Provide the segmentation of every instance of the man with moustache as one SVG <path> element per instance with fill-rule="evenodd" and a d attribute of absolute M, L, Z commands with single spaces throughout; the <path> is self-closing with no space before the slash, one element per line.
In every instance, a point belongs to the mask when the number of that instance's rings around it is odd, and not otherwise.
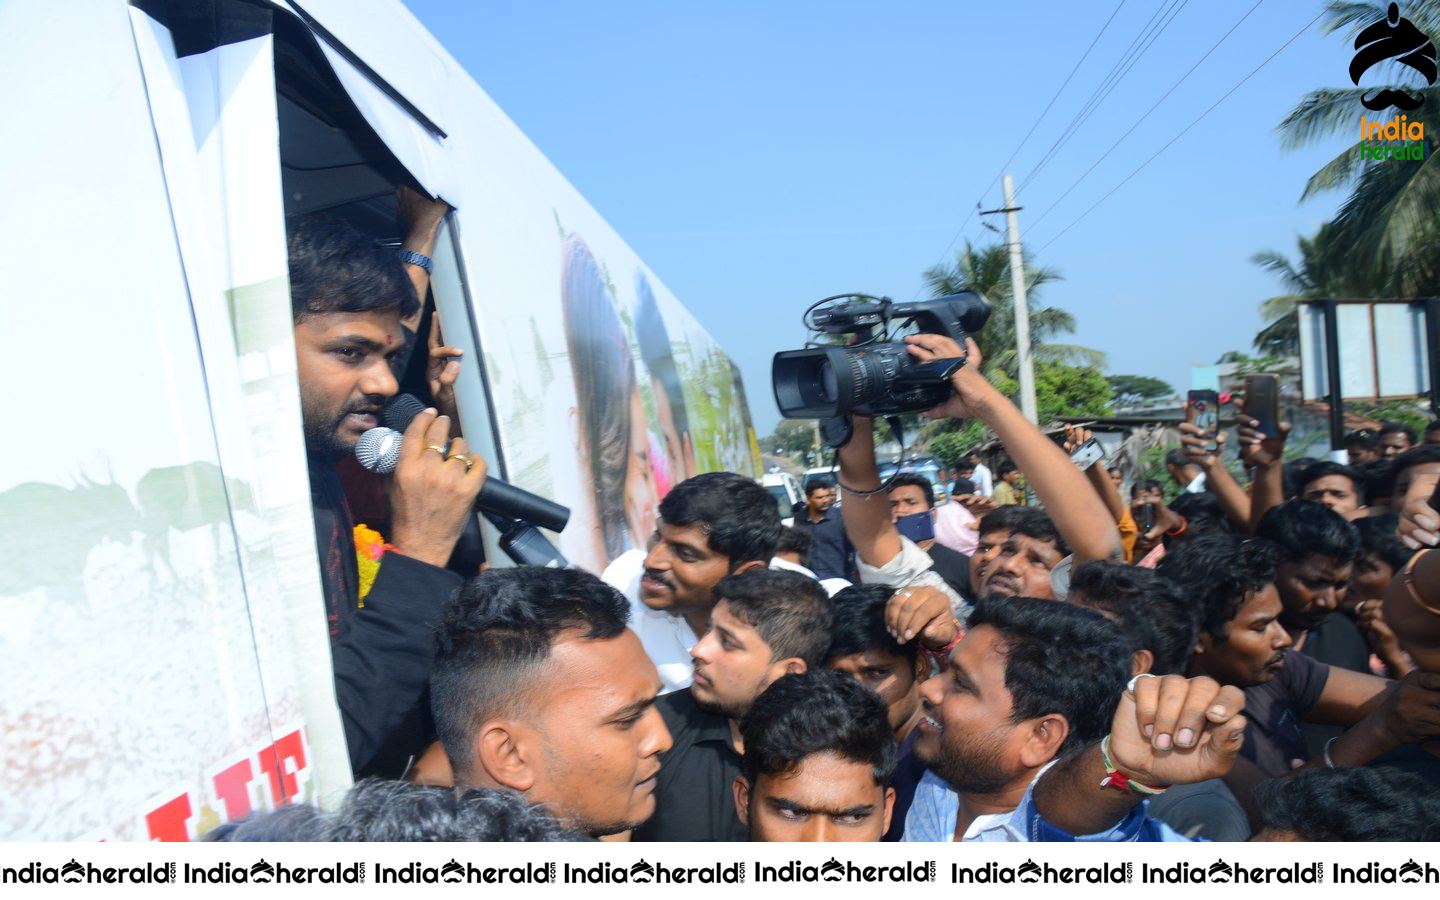
<path fill-rule="evenodd" d="M 675 740 L 673 749 L 664 756 L 656 789 L 656 814 L 633 832 L 635 841 L 745 841 L 748 830 L 738 817 L 734 800 L 734 779 L 742 773 L 744 748 L 740 722 L 760 694 L 779 677 L 808 671 L 821 665 L 830 639 L 829 599 L 817 581 L 798 573 L 757 567 L 723 579 L 713 587 L 714 604 L 706 634 L 693 648 L 693 685 L 662 696 L 657 706 Z"/>
<path fill-rule="evenodd" d="M 353 522 L 335 466 L 377 422 L 379 407 L 399 389 L 390 363 L 405 345 L 402 319 L 419 309 L 414 285 L 393 253 L 336 219 L 313 217 L 288 221 L 290 283 L 299 386 L 321 576 L 330 636 L 336 690 L 352 766 L 357 774 L 400 775 L 376 760 L 404 760 L 423 751 L 431 738 L 426 729 L 412 726 L 429 676 L 433 627 L 439 623 L 442 605 L 461 580 L 444 568 L 470 516 L 487 471 L 483 458 L 468 454 L 463 437 L 450 441 L 450 420 L 429 409 L 417 416 L 406 432 L 399 463 L 388 483 L 392 525 L 377 576 L 361 607 Z M 442 360 L 453 380 L 457 363 Z"/>
<path fill-rule="evenodd" d="M 1295 643 L 1296 650 L 1317 661 L 1361 672 L 1369 672 L 1369 650 L 1362 635 L 1348 617 L 1338 611 L 1344 602 L 1361 548 L 1358 532 L 1336 512 L 1309 500 L 1294 500 L 1269 509 L 1261 519 L 1256 534 L 1272 543 L 1277 552 L 1276 583 L 1284 609 L 1279 621 Z"/>
<path fill-rule="evenodd" d="M 925 683 L 915 753 L 931 767 L 919 785 L 905 824 L 905 841 L 1175 840 L 1178 836 L 1149 816 L 1138 795 L 1116 790 L 1113 797 L 1096 795 L 1105 779 L 1123 787 L 1127 779 L 1150 786 L 1201 781 L 1223 774 L 1239 744 L 1227 739 L 1241 727 L 1239 692 L 1207 679 L 1168 678 L 1161 696 L 1151 684 L 1127 694 L 1131 660 L 1128 643 L 1117 627 L 1094 610 L 1032 598 L 991 596 L 978 603 L 967 632 L 951 652 L 944 670 Z M 1205 721 L 1176 712 L 1218 708 L 1223 710 Z M 1195 752 L 1220 737 L 1223 754 Z"/>
<path fill-rule="evenodd" d="M 624 597 L 594 576 L 577 570 L 523 567 L 493 570 L 468 582 L 446 609 L 431 681 L 431 702 L 437 729 L 454 773 L 455 788 L 508 788 L 547 810 L 568 827 L 595 837 L 626 832 L 648 819 L 656 809 L 655 790 L 662 755 L 672 747 L 671 736 L 655 705 L 661 682 L 634 632 L 626 627 L 630 609 Z"/>
<path fill-rule="evenodd" d="M 734 473 L 719 472 L 697 475 L 678 484 L 661 500 L 656 534 L 649 551 L 631 551 L 614 560 L 601 577 L 628 598 L 632 610 L 630 625 L 659 671 L 664 693 L 682 689 L 691 684 L 691 650 L 708 628 L 717 583 L 728 576 L 768 566 L 777 551 L 782 527 L 774 499 L 755 481 Z"/>
<path fill-rule="evenodd" d="M 1056 599 L 1051 580 L 1052 569 L 1069 554 L 1069 548 L 1047 515 L 1040 510 L 1028 507 L 1008 506 L 995 510 L 980 520 L 979 539 L 976 552 L 970 561 L 973 596 L 1022 596 L 1049 599 Z"/>
<path fill-rule="evenodd" d="M 1276 587 L 1276 550 L 1266 541 L 1229 535 L 1210 535 L 1182 544 L 1161 563 L 1157 571 L 1174 581 L 1199 610 L 1202 629 L 1187 674 L 1206 677 L 1245 690 L 1248 723 L 1242 756 L 1250 765 L 1237 767 L 1226 780 L 1244 803 L 1261 779 L 1282 776 L 1310 758 L 1300 726 L 1302 721 L 1344 726 L 1349 730 L 1328 742 L 1310 764 L 1361 765 L 1400 746 L 1416 742 L 1440 730 L 1440 678 L 1433 684 L 1413 676 L 1400 683 L 1323 664 L 1293 650 L 1293 639 L 1279 621 L 1285 610 Z"/>

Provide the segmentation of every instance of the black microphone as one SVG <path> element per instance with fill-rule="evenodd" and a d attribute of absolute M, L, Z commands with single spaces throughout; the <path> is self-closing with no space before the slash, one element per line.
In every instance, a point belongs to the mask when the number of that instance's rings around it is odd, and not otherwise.
<path fill-rule="evenodd" d="M 487 475 L 476 500 L 476 506 L 481 510 L 509 519 L 516 519 L 559 533 L 567 526 L 570 513 L 568 508 L 510 484 L 492 475 Z M 391 474 L 397 465 L 401 449 L 401 435 L 417 414 L 427 408 L 410 394 L 399 394 L 386 404 L 380 415 L 388 427 L 371 428 L 361 438 L 354 451 L 363 467 L 381 474 Z"/>

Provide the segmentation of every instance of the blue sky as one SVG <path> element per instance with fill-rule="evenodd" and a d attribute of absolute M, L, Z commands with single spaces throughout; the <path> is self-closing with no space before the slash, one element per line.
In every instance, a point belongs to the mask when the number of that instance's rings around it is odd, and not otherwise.
<path fill-rule="evenodd" d="M 1000 186 L 985 190 L 1119 2 L 945 3 L 713 3 L 405 0 L 407 5 L 726 348 L 742 369 L 758 433 L 769 433 L 778 419 L 769 384 L 770 356 L 801 343 L 800 311 L 821 296 L 854 291 L 912 299 L 977 200 L 1000 207 Z M 1156 12 L 1176 11 L 1169 25 L 1020 195 L 1022 239 L 1065 279 L 1042 289 L 1033 302 L 1062 306 L 1079 319 L 1071 341 L 1106 351 L 1109 372 L 1155 375 L 1185 391 L 1191 364 L 1210 363 L 1227 349 L 1246 349 L 1260 322 L 1255 306 L 1280 286 L 1248 259 L 1267 247 L 1287 251 L 1334 212 L 1339 194 L 1298 203 L 1306 178 L 1346 145 L 1341 139 L 1293 151 L 1283 150 L 1274 126 L 1309 89 L 1348 84 L 1349 43 L 1312 26 L 1148 167 L 1051 245 L 1052 238 L 1316 16 L 1320 0 L 1265 0 L 1152 114 L 1141 116 L 1256 0 L 1127 0 L 1009 169 L 1022 181 Z M 1040 215 L 1138 119 L 1136 131 L 1044 218 Z M 999 239 L 971 218 L 960 239 Z"/>

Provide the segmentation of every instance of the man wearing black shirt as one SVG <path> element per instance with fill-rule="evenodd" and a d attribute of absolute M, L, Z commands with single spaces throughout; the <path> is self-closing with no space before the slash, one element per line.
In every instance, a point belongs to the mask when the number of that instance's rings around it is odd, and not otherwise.
<path fill-rule="evenodd" d="M 1227 780 L 1243 800 L 1261 777 L 1281 777 L 1309 758 L 1300 727 L 1303 721 L 1345 726 L 1349 729 L 1329 743 L 1311 765 L 1332 761 L 1337 765 L 1360 765 L 1438 729 L 1426 722 L 1440 720 L 1440 693 L 1415 678 L 1398 683 L 1320 663 L 1292 651 L 1293 640 L 1279 621 L 1284 608 L 1275 586 L 1276 552 L 1269 542 L 1230 535 L 1207 535 L 1182 543 L 1163 560 L 1158 571 L 1178 584 L 1199 610 L 1201 632 L 1187 674 L 1202 675 L 1245 690 L 1248 726 L 1241 755 L 1251 765 L 1235 768 Z"/>
<path fill-rule="evenodd" d="M 806 482 L 804 489 L 806 497 L 804 511 L 794 517 L 794 527 L 807 531 L 830 518 L 833 505 L 836 498 L 836 487 L 825 479 L 813 478 Z"/>
<path fill-rule="evenodd" d="M 635 841 L 745 841 L 749 833 L 737 816 L 733 793 L 734 778 L 742 774 L 743 742 L 738 723 L 762 691 L 783 675 L 804 672 L 820 664 L 828 647 L 831 629 L 828 597 L 817 582 L 798 573 L 767 569 L 754 569 L 722 579 L 714 588 L 715 603 L 708 631 L 693 648 L 694 680 L 690 688 L 664 695 L 656 704 L 675 742 L 671 751 L 663 756 L 655 791 L 656 813 L 633 833 Z"/>
<path fill-rule="evenodd" d="M 372 772 L 378 758 L 403 761 L 422 752 L 431 739 L 425 729 L 411 728 L 428 679 L 434 627 L 440 622 L 440 608 L 460 580 L 443 568 L 466 524 L 487 471 L 483 459 L 468 454 L 462 437 L 449 442 L 451 420 L 426 409 L 408 427 L 397 469 L 388 484 L 391 526 L 379 571 L 362 605 L 351 515 L 334 464 L 352 452 L 362 433 L 376 426 L 380 406 L 399 389 L 390 364 L 406 343 L 402 319 L 419 308 L 414 287 L 393 253 L 338 220 L 315 217 L 288 222 L 290 282 L 298 378 L 322 580 L 336 686 L 352 767 L 359 773 Z"/>
<path fill-rule="evenodd" d="M 930 521 L 928 531 L 932 536 L 915 542 L 918 547 L 928 553 L 933 563 L 932 568 L 955 592 L 963 597 L 969 595 L 970 557 L 937 543 L 934 538 L 934 492 L 930 481 L 919 474 L 899 474 L 891 480 L 888 496 L 892 520 L 899 529 L 904 518 L 925 515 Z"/>

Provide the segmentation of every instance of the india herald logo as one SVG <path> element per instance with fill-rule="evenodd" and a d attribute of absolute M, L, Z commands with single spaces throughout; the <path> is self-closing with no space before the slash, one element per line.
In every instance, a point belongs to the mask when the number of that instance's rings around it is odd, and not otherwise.
<path fill-rule="evenodd" d="M 1370 24 L 1358 34 L 1353 45 L 1357 52 L 1351 62 L 1349 72 L 1352 82 L 1358 86 L 1361 76 L 1376 64 L 1391 60 L 1407 67 L 1424 77 L 1428 85 L 1434 85 L 1437 78 L 1437 51 L 1434 43 L 1409 20 L 1400 16 L 1398 4 L 1390 3 L 1386 17 Z M 1393 106 L 1405 111 L 1417 110 L 1424 102 L 1424 94 L 1389 88 L 1363 94 L 1361 102 L 1367 109 L 1379 111 Z"/>

